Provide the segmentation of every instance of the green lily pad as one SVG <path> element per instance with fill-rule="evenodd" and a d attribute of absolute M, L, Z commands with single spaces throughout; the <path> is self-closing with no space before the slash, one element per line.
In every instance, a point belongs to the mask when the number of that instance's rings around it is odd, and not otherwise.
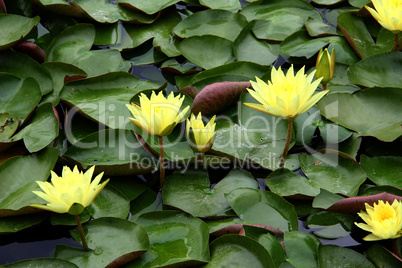
<path fill-rule="evenodd" d="M 293 266 L 298 268 L 307 267 L 313 268 L 314 267 L 322 267 L 318 265 L 318 250 L 321 243 L 314 235 L 306 233 L 296 231 L 296 232 L 285 233 L 284 238 L 284 242 L 285 248 L 287 255 L 287 261 L 291 263 Z"/>
<path fill-rule="evenodd" d="M 35 213 L 37 214 L 21 215 L 17 216 L 5 217 L 0 218 L 0 233 L 2 234 L 13 233 L 20 231 L 38 224 L 45 220 L 47 218 L 47 214 L 45 213 Z"/>
<path fill-rule="evenodd" d="M 332 80 L 328 82 L 327 87 L 330 90 L 328 94 L 337 93 L 353 93 L 360 90 L 360 87 L 352 83 L 349 79 L 347 73 L 350 66 L 338 63 L 336 63 L 334 72 L 334 76 Z"/>
<path fill-rule="evenodd" d="M 268 1 L 264 1 L 247 5 L 240 13 L 247 17 L 247 21 L 257 20 L 254 25 L 253 31 L 257 38 L 262 39 L 276 40 L 280 41 L 283 40 L 290 35 L 299 30 L 304 26 L 304 22 L 310 17 L 315 17 L 319 16 L 316 10 L 307 2 L 298 0 L 284 1 L 274 0 L 276 1 Z"/>
<path fill-rule="evenodd" d="M 58 152 L 56 149 L 48 147 L 40 152 L 25 156 L 20 156 L 9 159 L 0 165 L 0 216 L 11 215 L 19 215 L 18 211 L 32 203 L 41 203 L 44 201 L 32 193 L 32 190 L 37 190 L 40 188 L 34 181 L 46 181 L 57 160 Z"/>
<path fill-rule="evenodd" d="M 209 35 L 205 35 L 201 36 L 193 36 L 185 39 L 178 44 L 178 48 L 182 55 L 187 59 L 192 62 L 205 69 L 210 69 L 227 63 L 233 61 L 233 51 L 232 47 L 233 43 L 226 39 L 220 37 Z"/>
<path fill-rule="evenodd" d="M 17 268 L 36 267 L 38 268 L 43 267 L 50 267 L 54 266 L 62 268 L 77 268 L 79 267 L 70 262 L 63 260 L 55 258 L 36 258 L 34 259 L 30 259 L 24 260 L 9 264 L 6 264 L 5 267 L 10 268 Z"/>
<path fill-rule="evenodd" d="M 139 0 L 117 0 L 117 3 L 132 8 L 140 10 L 150 15 L 151 15 L 168 7 L 175 4 L 181 0 L 151 0 L 147 1 Z"/>
<path fill-rule="evenodd" d="M 337 61 L 346 64 L 352 64 L 358 61 L 357 57 L 353 51 L 342 37 L 336 36 L 332 36 L 316 38 L 312 39 L 308 34 L 306 30 L 301 30 L 296 32 L 288 37 L 282 42 L 280 46 L 280 50 L 284 53 L 291 56 L 298 57 L 302 57 L 311 58 L 315 54 L 322 48 L 329 43 L 332 43 L 329 47 L 330 51 L 334 47 L 336 51 L 336 55 Z"/>
<path fill-rule="evenodd" d="M 58 104 L 60 100 L 59 95 L 61 90 L 66 82 L 66 78 L 84 78 L 88 75 L 83 70 L 71 64 L 64 63 L 60 62 L 47 62 L 42 64 L 42 67 L 47 70 L 51 77 L 53 82 L 53 91 L 47 95 L 42 100 L 42 102 L 50 102 L 54 105 Z"/>
<path fill-rule="evenodd" d="M 325 23 L 324 22 L 323 18 L 320 16 L 314 16 L 316 17 L 311 17 L 306 20 L 305 22 L 305 26 L 310 36 L 315 37 L 330 35 L 337 35 L 337 29 L 335 26 Z"/>
<path fill-rule="evenodd" d="M 317 196 L 320 192 L 320 185 L 318 185 L 312 180 L 310 180 L 294 173 L 288 169 L 278 169 L 271 173 L 269 175 L 265 181 L 266 185 L 269 187 L 271 191 L 279 195 L 284 196 L 290 196 L 299 194 L 307 196 Z M 326 187 L 330 187 L 332 184 L 332 182 L 328 182 Z"/>
<path fill-rule="evenodd" d="M 4 72 L 9 73 L 18 77 L 22 79 L 29 77 L 33 77 L 39 84 L 41 91 L 42 95 L 49 93 L 52 89 L 52 82 L 51 78 L 46 70 L 44 70 L 40 64 L 27 55 L 10 51 L 2 51 L 0 54 L 0 62 L 3 62 L 0 66 L 0 72 Z"/>
<path fill-rule="evenodd" d="M 258 241 L 269 253 L 271 257 L 273 256 L 272 260 L 274 261 L 275 267 L 280 267 L 283 262 L 285 261 L 286 257 L 283 247 L 275 237 L 269 233 L 267 233 L 260 236 L 259 235 Z"/>
<path fill-rule="evenodd" d="M 193 266 L 209 262 L 209 234 L 207 224 L 198 219 L 181 212 L 175 211 L 156 211 L 143 214 L 136 220 L 136 223 L 144 227 L 148 234 L 150 239 L 151 249 L 143 255 L 126 266 L 128 267 L 165 267 L 171 265 Z"/>
<path fill-rule="evenodd" d="M 351 5 L 355 7 L 361 8 L 365 5 L 371 2 L 370 0 L 348 0 L 348 1 L 350 4 Z"/>
<path fill-rule="evenodd" d="M 10 74 L 6 73 L 0 73 L 0 92 L 2 93 L 0 96 L 0 113 L 8 113 L 10 118 L 16 119 L 20 119 L 24 120 L 31 112 L 36 106 L 39 102 L 42 95 L 40 90 L 40 86 L 35 79 L 31 77 L 27 77 L 26 79 L 22 79 Z"/>
<path fill-rule="evenodd" d="M 320 211 L 316 213 L 314 213 L 309 215 L 306 221 L 307 226 L 310 228 L 316 228 L 322 226 L 332 226 L 337 224 L 341 224 L 344 229 L 350 232 L 351 231 L 354 224 L 355 216 L 327 211 Z"/>
<path fill-rule="evenodd" d="M 377 244 L 374 244 L 374 245 L 364 252 L 365 256 L 377 267 L 397 267 L 400 265 L 401 261 L 395 257 L 396 256 L 382 246 Z"/>
<path fill-rule="evenodd" d="M 142 81 L 129 73 L 119 72 L 114 72 L 95 77 L 71 82 L 65 85 L 61 91 L 60 98 L 77 107 L 86 115 L 95 120 L 111 128 L 133 129 L 133 124 L 127 119 L 132 116 L 126 106 L 134 95 L 146 89 L 156 89 L 162 86 L 158 83 L 150 81 Z"/>
<path fill-rule="evenodd" d="M 351 66 L 350 67 L 347 74 L 351 82 L 355 84 L 362 85 L 368 87 L 387 87 L 402 88 L 402 78 L 400 75 L 402 60 L 402 52 L 389 52 L 385 53 L 371 56 Z"/>
<path fill-rule="evenodd" d="M 109 129 L 94 133 L 77 142 L 67 150 L 64 156 L 68 157 L 78 162 L 85 167 L 95 165 L 107 174 L 114 175 L 119 175 L 140 174 L 152 171 L 157 166 L 157 159 L 142 148 L 132 131 L 115 129 Z"/>
<path fill-rule="evenodd" d="M 227 10 L 229 11 L 236 12 L 241 8 L 240 2 L 236 0 L 201 0 L 199 1 L 201 5 L 208 7 L 212 9 Z"/>
<path fill-rule="evenodd" d="M 338 201 L 343 199 L 344 198 L 339 195 L 335 194 L 329 191 L 322 189 L 321 188 L 320 194 L 315 197 L 313 201 L 312 207 L 315 208 L 319 208 L 326 209 L 330 207 L 335 203 Z"/>
<path fill-rule="evenodd" d="M 30 18 L 18 15 L 10 14 L 0 14 L 0 23 L 1 27 L 0 36 L 0 50 L 5 50 L 10 48 L 27 35 L 31 32 L 34 27 L 38 24 L 40 20 L 39 16 L 33 17 L 35 18 Z"/>
<path fill-rule="evenodd" d="M 41 6 L 45 7 L 46 10 L 52 12 L 65 15 L 67 16 L 80 17 L 85 17 L 85 14 L 79 9 L 73 6 L 68 2 L 64 0 L 34 0 L 34 2 L 35 2 Z"/>
<path fill-rule="evenodd" d="M 361 155 L 360 159 L 362 168 L 366 173 L 370 180 L 374 182 L 377 186 L 387 185 L 391 185 L 402 189 L 402 183 L 401 179 L 402 171 L 402 157 L 390 156 L 385 156 L 369 157 L 365 155 Z"/>
<path fill-rule="evenodd" d="M 63 62 L 75 65 L 85 71 L 90 76 L 94 76 L 110 72 L 118 71 L 121 65 L 123 65 L 123 60 L 118 50 L 111 49 L 105 50 L 98 50 L 90 51 L 91 48 L 95 39 L 95 29 L 93 25 L 89 24 L 78 24 L 68 28 L 53 40 L 48 49 L 45 60 L 47 62 Z"/>
<path fill-rule="evenodd" d="M 349 196 L 356 196 L 360 185 L 365 181 L 366 177 L 365 173 L 356 162 L 348 158 L 345 158 L 337 154 L 331 153 L 323 154 L 317 153 L 313 155 L 299 154 L 299 160 L 301 168 L 308 178 L 321 188 L 336 193 L 340 193 Z"/>
<path fill-rule="evenodd" d="M 375 43 L 364 22 L 362 17 L 357 16 L 352 14 L 345 13 L 338 16 L 337 22 L 339 27 L 347 40 L 352 47 L 359 56 L 360 58 L 364 59 L 370 56 L 381 53 L 391 51 L 393 44 L 394 36 L 395 35 L 388 31 L 387 32 L 383 31 L 381 36 L 377 37 L 377 42 Z"/>
<path fill-rule="evenodd" d="M 17 129 L 19 125 L 19 120 L 13 120 L 12 118 L 8 118 L 8 113 L 1 113 L 0 116 L 0 142 L 4 142 L 8 143 L 8 139 L 14 134 Z"/>
<path fill-rule="evenodd" d="M 79 267 L 105 267 L 113 262 L 114 265 L 120 266 L 141 255 L 149 249 L 149 241 L 148 236 L 144 228 L 132 222 L 126 220 L 113 218 L 100 218 L 89 222 L 83 225 L 84 231 L 88 246 L 92 250 L 88 250 L 62 245 L 57 245 L 55 250 L 54 257 L 66 260 L 75 264 Z M 79 242 L 81 242 L 77 229 L 72 232 L 73 237 Z"/>
<path fill-rule="evenodd" d="M 244 223 L 269 225 L 284 232 L 290 232 L 298 230 L 298 225 L 297 216 L 295 211 L 293 205 L 278 195 L 272 192 L 246 188 L 242 189 L 237 189 L 224 196 L 238 216 L 242 219 Z"/>
<path fill-rule="evenodd" d="M 145 191 L 130 203 L 131 209 L 130 207 L 130 212 L 132 215 L 129 220 L 135 222 L 138 218 L 141 215 L 148 212 L 155 211 L 161 211 L 162 209 L 162 204 L 160 196 L 160 192 L 159 194 L 156 193 L 152 190 L 148 188 Z"/>
<path fill-rule="evenodd" d="M 351 267 L 373 268 L 376 267 L 361 254 L 351 249 L 341 247 L 333 245 L 320 245 L 318 252 L 318 261 L 319 267 L 325 268 L 340 267 L 350 266 Z"/>
<path fill-rule="evenodd" d="M 223 10 L 215 10 L 211 9 L 211 10 L 200 11 L 189 16 L 179 23 L 173 30 L 174 33 L 180 37 L 185 38 L 196 36 L 210 35 L 220 37 L 229 40 L 233 42 L 247 23 L 246 19 L 243 15 Z"/>
<path fill-rule="evenodd" d="M 238 169 L 234 169 L 211 189 L 207 172 L 200 170 L 189 170 L 185 173 L 178 172 L 166 178 L 162 193 L 164 204 L 180 209 L 196 217 L 225 216 L 230 209 L 231 209 L 224 196 L 235 189 L 244 188 L 258 189 L 258 184 L 249 173 Z"/>
<path fill-rule="evenodd" d="M 262 78 L 266 74 L 270 72 L 270 68 L 255 63 L 249 62 L 235 61 L 237 62 L 230 63 L 207 70 L 202 71 L 192 78 L 188 85 L 191 85 L 195 87 L 200 91 L 204 87 L 208 85 L 216 82 L 227 81 L 248 81 L 255 78 L 255 76 Z"/>
<path fill-rule="evenodd" d="M 242 103 L 257 102 L 250 94 L 243 93 L 240 97 L 238 109 L 239 123 L 230 122 L 226 119 L 222 120 L 217 119 L 217 127 L 215 140 L 212 149 L 216 152 L 221 154 L 230 155 L 238 159 L 245 161 L 252 161 L 266 168 L 273 170 L 278 168 L 280 155 L 282 154 L 285 142 L 287 129 L 287 120 L 265 113 L 257 111 L 246 106 Z M 288 168 L 292 164 L 288 161 Z"/>
<path fill-rule="evenodd" d="M 235 57 L 240 61 L 247 61 L 252 62 L 263 65 L 270 65 L 276 60 L 277 56 L 270 48 L 269 44 L 263 41 L 257 39 L 251 31 L 251 30 L 256 22 L 252 21 L 246 26 L 243 29 L 235 40 L 233 44 L 233 48 Z"/>
<path fill-rule="evenodd" d="M 167 12 L 162 15 L 153 23 L 148 25 L 125 25 L 125 28 L 133 43 L 132 48 L 136 47 L 142 44 L 148 40 L 153 39 L 153 46 L 160 49 L 163 53 L 170 57 L 175 57 L 181 55 L 177 48 L 179 41 L 172 33 L 172 29 L 182 20 L 180 14 L 177 12 Z"/>
<path fill-rule="evenodd" d="M 336 144 L 341 142 L 345 140 L 351 136 L 353 132 L 348 130 L 343 127 L 333 123 L 326 121 L 322 121 L 320 125 L 318 127 L 320 131 L 320 134 L 323 139 L 324 142 L 328 144 L 328 143 L 332 143 Z"/>
<path fill-rule="evenodd" d="M 322 115 L 334 122 L 342 126 L 355 131 L 364 136 L 373 136 L 384 141 L 392 141 L 399 137 L 402 133 L 401 123 L 402 125 L 402 112 L 400 108 L 402 104 L 402 90 L 395 88 L 370 88 L 363 91 L 360 91 L 354 94 L 342 93 L 337 93 L 331 94 L 325 97 L 318 102 L 318 107 Z"/>
<path fill-rule="evenodd" d="M 211 259 L 207 265 L 203 266 L 203 268 L 212 267 L 237 267 L 274 268 L 275 266 L 273 259 L 268 252 L 263 246 L 253 239 L 245 236 L 233 235 L 226 235 L 214 240 L 211 244 Z"/>
<path fill-rule="evenodd" d="M 80 9 L 91 18 L 96 21 L 102 23 L 114 23 L 120 20 L 124 21 L 144 23 L 150 23 L 155 20 L 156 16 L 152 16 L 144 14 L 141 12 L 134 9 L 130 9 L 120 5 L 108 1 L 86 0 L 74 0 L 71 4 L 76 7 Z"/>
<path fill-rule="evenodd" d="M 46 103 L 35 110 L 32 116 L 27 123 L 28 125 L 10 139 L 10 141 L 17 141 L 23 139 L 25 145 L 29 152 L 36 152 L 42 149 L 51 143 L 59 134 L 59 122 L 54 112 L 53 107 L 50 103 Z"/>

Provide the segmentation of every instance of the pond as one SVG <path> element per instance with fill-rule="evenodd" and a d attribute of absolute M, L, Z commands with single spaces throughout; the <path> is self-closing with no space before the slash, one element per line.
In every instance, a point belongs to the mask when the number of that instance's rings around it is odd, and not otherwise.
<path fill-rule="evenodd" d="M 397 1 L 335 0 L 260 0 L 256 1 L 220 0 L 120 0 L 112 1 L 0 0 L 0 181 L 0 266 L 15 267 L 173 267 L 399 267 L 401 262 L 402 234 L 402 72 L 401 3 Z"/>

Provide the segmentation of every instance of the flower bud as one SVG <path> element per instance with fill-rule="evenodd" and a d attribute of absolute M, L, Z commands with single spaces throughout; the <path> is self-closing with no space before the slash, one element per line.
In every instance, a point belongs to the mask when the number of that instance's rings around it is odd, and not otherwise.
<path fill-rule="evenodd" d="M 335 61 L 335 51 L 333 48 L 331 55 L 329 53 L 327 48 L 323 51 L 321 48 L 319 52 L 316 63 L 316 70 L 315 76 L 317 79 L 321 77 L 323 77 L 322 81 L 321 82 L 322 84 L 326 84 L 332 79 L 334 75 Z"/>

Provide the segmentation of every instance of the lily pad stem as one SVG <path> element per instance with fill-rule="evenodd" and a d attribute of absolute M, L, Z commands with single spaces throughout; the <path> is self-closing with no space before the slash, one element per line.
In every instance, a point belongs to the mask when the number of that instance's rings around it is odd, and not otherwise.
<path fill-rule="evenodd" d="M 397 51 L 399 42 L 399 34 L 397 34 L 399 33 L 395 34 L 394 44 L 392 50 L 393 51 Z"/>
<path fill-rule="evenodd" d="M 292 129 L 293 125 L 293 121 L 290 117 L 288 120 L 288 127 L 286 140 L 285 145 L 283 152 L 281 156 L 280 165 L 279 163 L 279 168 L 283 168 L 285 164 L 286 159 L 288 152 L 291 140 Z"/>
<path fill-rule="evenodd" d="M 75 219 L 76 219 L 77 226 L 80 236 L 83 246 L 85 250 L 89 250 L 85 236 L 84 232 L 80 219 L 79 215 L 77 215 L 79 214 L 75 215 Z"/>
<path fill-rule="evenodd" d="M 202 161 L 202 152 L 197 152 L 197 161 L 200 165 Z"/>
<path fill-rule="evenodd" d="M 164 160 L 164 155 L 163 142 L 163 138 L 162 136 L 158 136 L 159 138 L 159 147 L 160 153 L 159 157 L 160 171 L 160 186 L 161 190 L 164 184 L 165 178 Z"/>

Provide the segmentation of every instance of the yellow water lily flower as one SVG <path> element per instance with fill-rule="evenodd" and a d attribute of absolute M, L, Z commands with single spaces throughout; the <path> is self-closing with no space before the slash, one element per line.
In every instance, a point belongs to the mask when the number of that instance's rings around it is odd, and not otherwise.
<path fill-rule="evenodd" d="M 89 206 L 95 198 L 104 187 L 108 183 L 109 179 L 100 184 L 99 183 L 103 175 L 103 172 L 97 176 L 91 183 L 91 179 L 94 171 L 95 166 L 93 166 L 84 173 L 79 171 L 76 165 L 72 171 L 68 166 L 63 166 L 62 175 L 60 178 L 55 172 L 51 171 L 51 182 L 36 181 L 37 183 L 43 191 L 32 191 L 37 195 L 49 203 L 44 205 L 42 204 L 31 204 L 30 206 L 59 213 L 69 213 L 73 215 L 77 215 L 81 213 L 85 207 Z"/>
<path fill-rule="evenodd" d="M 157 96 L 153 90 L 150 100 L 145 94 L 141 93 L 140 98 L 139 96 L 140 105 L 133 103 L 126 105 L 134 117 L 129 120 L 148 133 L 152 135 L 165 136 L 170 134 L 175 126 L 184 118 L 184 116 L 190 108 L 189 105 L 180 112 L 181 107 L 185 97 L 180 95 L 174 96 L 173 92 L 166 98 L 161 91 Z"/>
<path fill-rule="evenodd" d="M 363 238 L 363 239 L 367 241 L 383 240 L 384 239 L 397 238 L 402 236 L 402 200 L 398 201 L 395 199 L 391 205 L 387 202 L 382 201 L 384 200 L 379 200 L 377 205 L 375 202 L 373 207 L 366 203 L 365 205 L 366 209 L 366 212 L 363 211 L 357 214 L 365 221 L 366 224 L 362 223 L 355 223 L 358 227 L 372 233 Z"/>
<path fill-rule="evenodd" d="M 322 48 L 321 48 L 318 54 L 318 56 L 316 62 L 316 71 L 315 76 L 317 79 L 321 77 L 323 77 L 322 81 L 321 82 L 322 84 L 326 84 L 330 81 L 331 81 L 334 75 L 335 67 L 335 51 L 333 48 L 331 54 L 329 54 L 328 49 L 322 50 Z"/>
<path fill-rule="evenodd" d="M 216 117 L 215 114 L 205 126 L 202 120 L 201 111 L 198 115 L 196 118 L 193 113 L 190 119 L 191 120 L 187 119 L 186 124 L 187 135 L 190 146 L 200 152 L 204 152 L 208 151 L 211 147 L 213 143 L 216 134 L 215 129 L 216 124 L 214 121 Z"/>
<path fill-rule="evenodd" d="M 282 71 L 280 66 L 278 70 L 272 67 L 271 76 L 271 80 L 267 84 L 260 79 L 256 77 L 256 82 L 250 81 L 252 85 L 253 89 L 247 89 L 250 94 L 261 104 L 251 103 L 243 103 L 247 106 L 256 110 L 274 115 L 293 119 L 310 108 L 322 98 L 329 90 L 320 91 L 318 94 L 313 95 L 319 84 L 322 78 L 322 77 L 312 82 L 315 72 L 315 70 L 307 76 L 304 72 L 304 66 L 294 76 L 293 64 L 289 69 L 286 75 Z"/>
<path fill-rule="evenodd" d="M 366 6 L 365 7 L 378 22 L 381 26 L 392 32 L 396 34 L 402 30 L 402 0 L 372 0 L 373 5 L 375 10 L 373 8 Z"/>

